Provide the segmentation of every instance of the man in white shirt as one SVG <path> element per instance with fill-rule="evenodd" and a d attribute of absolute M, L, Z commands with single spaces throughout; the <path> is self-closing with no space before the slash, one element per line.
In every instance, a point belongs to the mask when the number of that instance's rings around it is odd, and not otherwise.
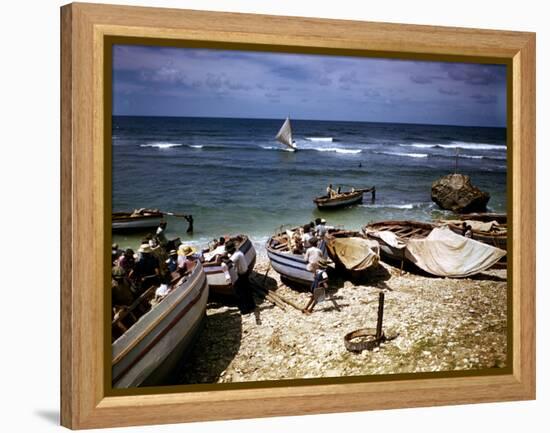
<path fill-rule="evenodd" d="M 238 298 L 238 304 L 241 314 L 245 315 L 251 313 L 255 308 L 255 303 L 253 299 L 251 289 L 249 283 L 249 272 L 245 256 L 240 250 L 237 250 L 235 244 L 232 242 L 228 242 L 224 245 L 226 250 L 230 255 L 230 259 L 233 263 L 238 274 L 238 278 L 234 285 L 235 292 Z"/>
<path fill-rule="evenodd" d="M 309 272 L 315 272 L 319 267 L 319 261 L 323 258 L 323 254 L 321 250 L 317 246 L 317 242 L 318 244 L 317 238 L 313 237 L 309 241 L 311 246 L 307 250 L 304 258 L 308 263 L 306 267 Z"/>

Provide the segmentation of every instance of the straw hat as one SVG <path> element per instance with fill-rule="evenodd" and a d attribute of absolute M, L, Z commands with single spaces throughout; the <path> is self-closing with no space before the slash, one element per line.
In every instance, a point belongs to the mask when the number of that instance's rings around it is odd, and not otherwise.
<path fill-rule="evenodd" d="M 321 224 L 325 224 L 326 222 L 326 221 L 323 217 L 320 221 Z"/>
<path fill-rule="evenodd" d="M 196 253 L 197 249 L 191 246 L 181 244 L 178 250 L 178 255 L 186 256 L 187 257 L 192 255 Z"/>

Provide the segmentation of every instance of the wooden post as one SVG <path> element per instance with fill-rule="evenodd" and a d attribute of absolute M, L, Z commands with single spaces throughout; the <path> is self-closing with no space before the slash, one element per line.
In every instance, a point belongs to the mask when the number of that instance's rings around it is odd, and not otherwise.
<path fill-rule="evenodd" d="M 377 322 L 376 335 L 376 339 L 379 340 L 382 336 L 382 325 L 383 321 L 384 303 L 385 296 L 384 292 L 380 292 L 379 295 L 378 315 Z"/>

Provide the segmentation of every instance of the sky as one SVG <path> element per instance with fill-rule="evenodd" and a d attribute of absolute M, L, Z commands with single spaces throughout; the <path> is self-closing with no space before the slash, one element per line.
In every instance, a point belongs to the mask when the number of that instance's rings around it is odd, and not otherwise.
<path fill-rule="evenodd" d="M 432 124 L 486 126 L 506 126 L 506 67 L 502 65 L 490 65 L 466 63 L 417 61 L 373 58 L 204 49 L 174 48 L 127 45 L 114 45 L 113 50 L 113 114 L 118 115 L 278 118 L 332 120 Z"/>

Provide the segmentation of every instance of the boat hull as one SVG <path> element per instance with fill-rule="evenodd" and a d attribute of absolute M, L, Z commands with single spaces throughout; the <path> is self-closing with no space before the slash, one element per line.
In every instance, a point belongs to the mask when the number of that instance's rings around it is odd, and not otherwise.
<path fill-rule="evenodd" d="M 492 235 L 489 233 L 484 233 L 476 231 L 473 231 L 472 238 L 473 239 L 484 243 L 507 251 L 507 235 Z M 463 231 L 461 227 L 454 225 L 449 224 L 448 227 L 455 233 L 461 235 Z"/>
<path fill-rule="evenodd" d="M 272 268 L 284 278 L 303 286 L 311 286 L 314 280 L 314 274 L 307 269 L 307 263 L 301 255 L 292 254 L 287 252 L 278 251 L 268 245 L 266 247 L 269 260 Z"/>
<path fill-rule="evenodd" d="M 319 209 L 335 209 L 362 203 L 363 199 L 363 191 L 354 193 L 350 193 L 344 197 L 339 197 L 331 199 L 327 198 L 317 198 L 313 201 Z"/>
<path fill-rule="evenodd" d="M 113 343 L 112 347 L 113 365 L 112 370 L 113 388 L 126 388 L 159 384 L 173 372 L 175 366 L 183 361 L 182 356 L 190 347 L 200 328 L 206 312 L 206 304 L 209 292 L 205 274 L 201 264 L 197 263 L 195 268 L 182 285 L 176 288 L 158 304 L 142 317 L 124 334 Z"/>
<path fill-rule="evenodd" d="M 228 267 L 220 265 L 213 266 L 205 265 L 204 268 L 211 295 L 230 296 L 236 296 L 234 286 L 238 278 L 238 274 L 234 266 L 231 263 Z M 256 252 L 251 241 L 247 238 L 238 249 L 244 254 L 249 272 L 251 272 L 255 265 L 256 261 Z"/>
<path fill-rule="evenodd" d="M 112 231 L 114 232 L 145 231 L 156 228 L 163 220 L 162 215 L 146 215 L 148 216 L 126 217 L 113 217 L 112 222 Z"/>

